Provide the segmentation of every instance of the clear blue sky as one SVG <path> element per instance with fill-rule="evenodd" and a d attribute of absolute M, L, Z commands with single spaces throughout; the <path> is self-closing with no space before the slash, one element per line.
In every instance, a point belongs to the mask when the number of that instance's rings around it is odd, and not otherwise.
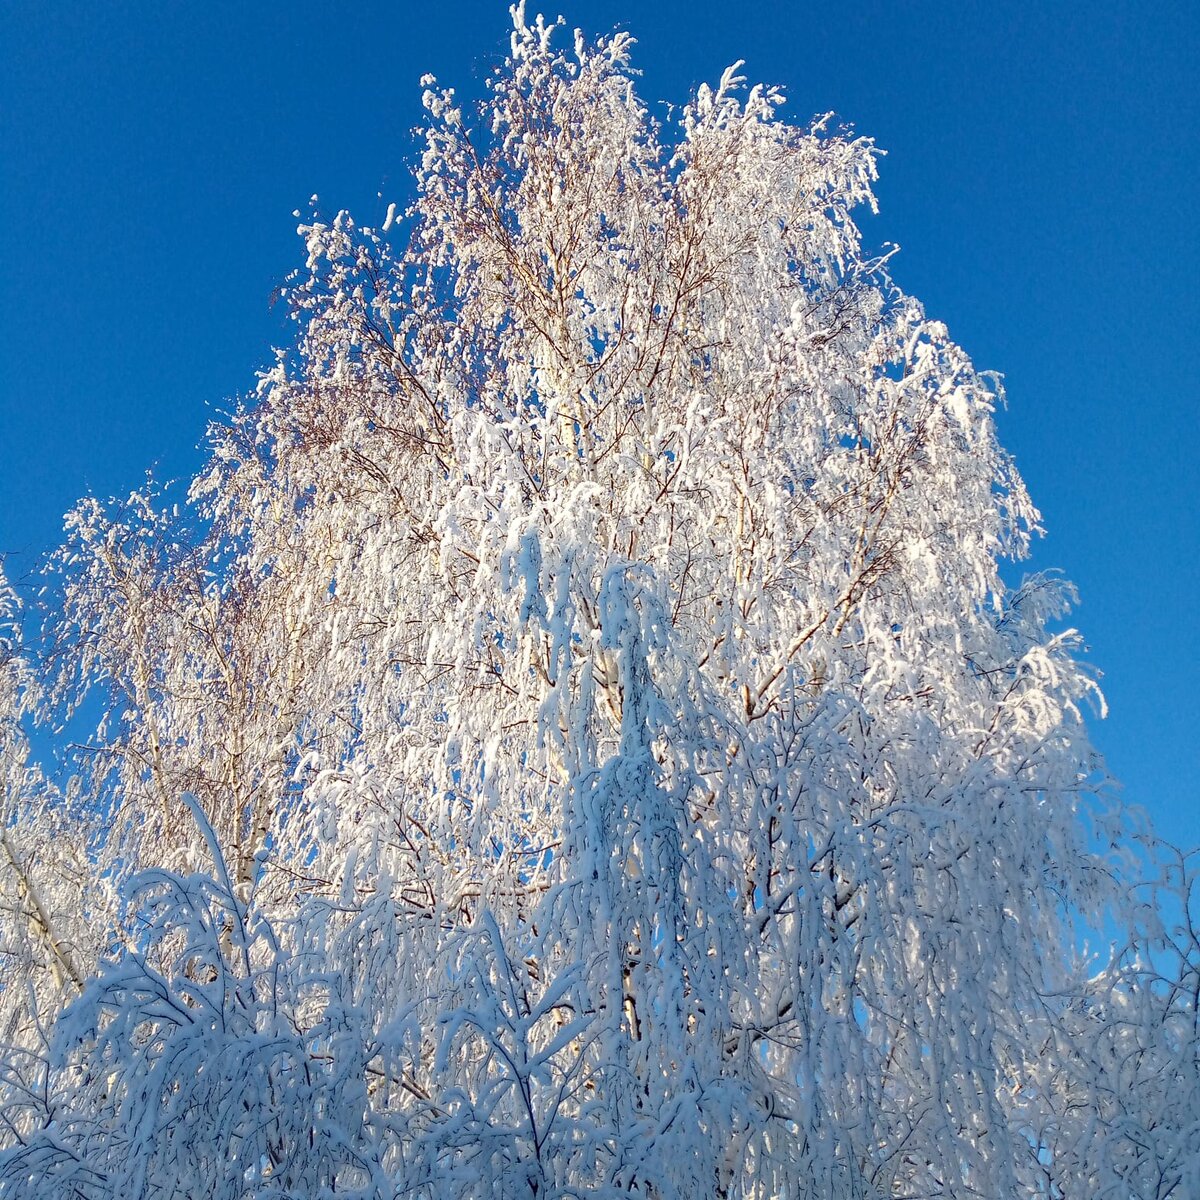
<path fill-rule="evenodd" d="M 1193 477 L 1200 437 L 1197 187 L 1200 183 L 1199 20 L 1195 4 L 850 4 L 597 0 L 565 9 L 568 22 L 596 34 L 620 25 L 635 34 L 644 98 L 676 100 L 741 57 L 751 78 L 784 85 L 794 121 L 832 109 L 884 148 L 880 217 L 864 219 L 868 240 L 901 244 L 893 273 L 983 366 L 1004 372 L 1011 402 L 1000 429 L 1042 509 L 1050 535 L 1037 548 L 1036 566 L 1060 565 L 1083 592 L 1075 621 L 1085 633 L 1113 711 L 1094 734 L 1133 802 L 1146 806 L 1167 835 L 1200 845 L 1196 684 L 1200 506 Z M 507 44 L 506 5 L 463 1 L 326 3 L 19 3 L 0 5 L 0 228 L 6 229 L 0 287 L 0 550 L 19 581 L 57 541 L 61 515 L 81 493 L 126 494 L 151 466 L 167 477 L 192 473 L 207 418 L 243 390 L 286 333 L 269 295 L 302 257 L 291 213 L 318 192 L 324 211 L 347 207 L 367 224 L 405 196 L 421 74 L 428 70 L 473 96 Z"/>

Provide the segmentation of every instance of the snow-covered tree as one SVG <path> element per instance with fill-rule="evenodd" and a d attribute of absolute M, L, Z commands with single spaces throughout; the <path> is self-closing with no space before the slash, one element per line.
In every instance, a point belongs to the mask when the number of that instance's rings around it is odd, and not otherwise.
<path fill-rule="evenodd" d="M 46 1119 L 45 1080 L 50 1030 L 59 1011 L 80 992 L 103 947 L 112 912 L 104 882 L 93 878 L 87 852 L 87 829 L 32 762 L 22 720 L 36 690 L 36 680 L 22 652 L 18 603 L 0 570 L 0 1124 L 0 1139 L 19 1138 Z"/>
<path fill-rule="evenodd" d="M 76 509 L 62 553 L 47 712 L 99 696 L 105 709 L 80 786 L 106 827 L 90 851 L 95 877 L 125 887 L 124 950 L 100 966 L 61 1021 L 39 1127 L 15 1131 L 0 1162 L 0 1195 L 50 1197 L 959 1197 L 1184 1196 L 1200 1170 L 1193 1110 L 1155 1094 L 1164 1070 L 1196 1092 L 1196 943 L 1140 943 L 1090 979 L 1074 948 L 1088 921 L 1138 928 L 1117 809 L 1081 713 L 1100 696 L 1063 618 L 1072 589 L 1049 575 L 1007 587 L 998 564 L 1024 555 L 1039 518 L 992 424 L 1000 390 L 863 248 L 852 210 L 871 203 L 877 152 L 868 138 L 779 120 L 780 96 L 727 72 L 664 125 L 651 120 L 633 88 L 627 37 L 575 42 L 516 7 L 511 53 L 475 120 L 430 78 L 415 201 L 378 231 L 343 214 L 302 226 L 308 261 L 289 292 L 299 331 L 246 406 L 212 432 L 212 457 L 180 514 L 152 494 Z"/>

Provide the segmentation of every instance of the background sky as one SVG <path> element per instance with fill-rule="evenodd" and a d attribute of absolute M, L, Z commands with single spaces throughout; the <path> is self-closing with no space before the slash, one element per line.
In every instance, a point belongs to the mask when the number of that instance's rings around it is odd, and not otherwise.
<path fill-rule="evenodd" d="M 1127 793 L 1174 840 L 1200 846 L 1196 688 L 1200 521 L 1194 470 L 1200 438 L 1197 366 L 1200 148 L 1196 72 L 1200 25 L 1194 4 L 858 4 L 600 0 L 572 3 L 564 15 L 592 35 L 622 27 L 634 33 L 643 99 L 679 101 L 739 58 L 751 80 L 784 85 L 794 122 L 831 110 L 881 146 L 880 216 L 861 215 L 868 243 L 898 242 L 892 273 L 983 367 L 1004 372 L 1010 401 L 999 431 L 1025 476 L 1050 533 L 1036 548 L 1034 567 L 1060 566 L 1083 594 L 1076 614 L 1112 709 L 1093 734 Z M 429 70 L 470 98 L 503 55 L 510 25 L 505 4 L 473 0 L 241 3 L 65 3 L 0 0 L 0 544 L 10 578 L 34 587 L 37 564 L 58 541 L 62 514 L 81 494 L 126 495 L 152 467 L 160 477 L 187 477 L 199 466 L 205 423 L 252 385 L 288 329 L 270 294 L 303 259 L 292 213 L 317 192 L 322 212 L 348 208 L 362 224 L 381 223 L 388 202 L 406 200 L 422 74 Z"/>

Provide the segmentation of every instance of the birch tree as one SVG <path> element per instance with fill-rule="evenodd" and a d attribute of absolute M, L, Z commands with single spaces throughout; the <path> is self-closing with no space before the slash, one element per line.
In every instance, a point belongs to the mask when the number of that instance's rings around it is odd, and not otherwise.
<path fill-rule="evenodd" d="M 1136 953 L 1089 972 L 1074 950 L 1089 920 L 1135 928 L 1132 883 L 1117 848 L 1129 832 L 1084 725 L 1102 698 L 1064 619 L 1075 594 L 1054 575 L 1007 586 L 999 565 L 1025 556 L 1040 519 L 993 426 L 1002 391 L 864 248 L 853 210 L 873 203 L 877 148 L 853 132 L 783 122 L 778 91 L 745 85 L 735 66 L 663 124 L 637 98 L 625 34 L 589 43 L 516 7 L 510 54 L 473 117 L 429 78 L 414 201 L 376 230 L 315 214 L 301 228 L 307 261 L 288 289 L 298 335 L 231 419 L 211 429 L 212 456 L 178 513 L 149 493 L 115 509 L 81 505 L 61 556 L 51 707 L 101 695 L 107 714 L 89 751 L 88 794 L 111 819 L 96 856 L 102 875 L 125 881 L 130 949 L 102 965 L 62 1021 L 44 1127 L 0 1157 L 0 1195 L 103 1197 L 432 1196 L 986 1197 L 1185 1195 L 1200 1153 L 1183 1107 L 1147 1109 L 1161 1062 L 1195 1080 L 1195 939 L 1156 984 Z M 1130 1043 L 1148 1066 L 1134 1089 L 1120 1085 Z"/>
<path fill-rule="evenodd" d="M 93 878 L 87 852 L 87 827 L 31 760 L 23 720 L 38 684 L 22 650 L 19 603 L 0 571 L 0 1065 L 0 1137 L 18 1140 L 46 1119 L 45 1090 L 50 1034 L 57 1013 L 80 993 L 102 950 L 112 910 L 105 882 Z"/>

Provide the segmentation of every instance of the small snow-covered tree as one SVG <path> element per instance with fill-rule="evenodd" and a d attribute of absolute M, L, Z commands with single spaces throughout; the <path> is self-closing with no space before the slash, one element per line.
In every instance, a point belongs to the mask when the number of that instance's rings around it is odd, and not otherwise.
<path fill-rule="evenodd" d="M 1139 889 L 1142 908 L 1124 946 L 1117 946 L 1109 963 L 1057 1009 L 1058 1019 L 1029 1032 L 1043 1043 L 1029 1089 L 1039 1102 L 1030 1105 L 1030 1127 L 1047 1163 L 1047 1178 L 1062 1196 L 1107 1196 L 1151 1200 L 1200 1194 L 1200 926 L 1195 855 L 1158 847 L 1163 860 L 1150 888 Z"/>
<path fill-rule="evenodd" d="M 0 1119 L 4 1138 L 19 1138 L 46 1119 L 45 1078 L 50 1031 L 60 1009 L 80 992 L 101 951 L 111 912 L 104 883 L 93 878 L 87 852 L 87 823 L 80 822 L 32 762 L 22 721 L 36 688 L 36 680 L 22 653 L 18 602 L 0 570 Z"/>
<path fill-rule="evenodd" d="M 147 494 L 112 512 L 88 501 L 72 517 L 53 632 L 52 704 L 106 698 L 85 784 L 108 829 L 93 851 L 100 877 L 126 881 L 128 949 L 99 970 L 62 1022 L 43 1124 L 0 1156 L 0 1194 L 18 1196 L 857 1197 L 1182 1195 L 1200 1158 L 1185 1108 L 1154 1102 L 1156 1062 L 1195 1080 L 1194 943 L 1163 982 L 1148 978 L 1163 946 L 1125 954 L 1090 981 L 1074 956 L 1081 917 L 1134 926 L 1116 841 L 1122 824 L 1081 715 L 1100 696 L 1062 619 L 1073 592 L 1053 576 L 1006 587 L 998 563 L 1024 556 L 1038 517 L 992 423 L 1000 390 L 862 247 L 851 210 L 872 200 L 877 152 L 868 138 L 780 121 L 781 96 L 728 73 L 662 126 L 634 94 L 627 37 L 573 42 L 516 7 L 511 52 L 474 124 L 431 79 L 415 201 L 382 231 L 359 228 L 347 214 L 303 225 L 307 266 L 289 290 L 299 338 L 261 378 L 255 401 L 212 430 L 212 458 L 180 517 Z"/>

